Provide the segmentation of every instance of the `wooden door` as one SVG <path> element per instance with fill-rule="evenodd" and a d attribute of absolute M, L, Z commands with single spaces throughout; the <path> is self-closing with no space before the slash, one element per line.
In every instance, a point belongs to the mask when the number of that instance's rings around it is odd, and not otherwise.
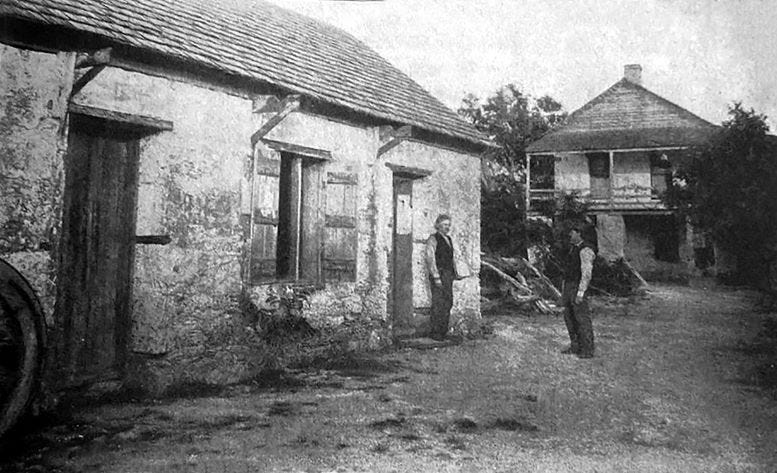
<path fill-rule="evenodd" d="M 411 335 L 413 331 L 413 260 L 412 249 L 413 245 L 412 224 L 412 179 L 401 177 L 395 175 L 393 179 L 393 197 L 394 216 L 393 235 L 392 300 L 394 335 L 398 337 Z"/>
<path fill-rule="evenodd" d="M 70 384 L 112 378 L 121 375 L 125 362 L 130 322 L 131 281 L 134 257 L 139 136 L 131 130 L 111 122 L 74 115 L 71 120 L 67 154 L 65 160 L 65 186 L 57 309 L 59 363 Z"/>

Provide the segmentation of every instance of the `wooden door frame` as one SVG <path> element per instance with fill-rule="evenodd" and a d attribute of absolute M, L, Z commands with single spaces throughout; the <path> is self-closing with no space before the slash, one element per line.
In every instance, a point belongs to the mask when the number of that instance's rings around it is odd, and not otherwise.
<path fill-rule="evenodd" d="M 392 172 L 392 208 L 391 259 L 390 266 L 391 270 L 390 305 L 390 314 L 392 322 L 393 334 L 394 338 L 401 338 L 403 334 L 398 333 L 397 321 L 396 290 L 396 263 L 397 253 L 396 249 L 397 239 L 397 180 L 409 182 L 410 188 L 411 207 L 413 204 L 413 189 L 415 181 L 431 176 L 432 172 L 425 169 L 394 164 L 390 163 L 385 164 Z M 413 263 L 414 259 L 413 255 L 414 233 L 411 226 L 410 241 L 410 270 L 411 284 L 410 304 L 413 311 L 415 310 L 413 293 L 415 289 L 413 282 Z M 409 317 L 413 317 L 412 313 Z"/>
<path fill-rule="evenodd" d="M 63 378 L 60 382 L 65 386 L 123 377 L 127 366 L 132 318 L 132 301 L 135 258 L 138 188 L 140 165 L 140 141 L 149 134 L 171 129 L 172 125 L 167 122 L 157 128 L 146 121 L 126 120 L 123 115 L 119 121 L 115 116 L 92 113 L 92 109 L 75 111 L 71 109 L 68 139 L 69 146 L 72 132 L 125 143 L 128 155 L 126 167 L 123 171 L 125 179 L 119 192 L 122 207 L 132 210 L 123 224 L 122 231 L 127 234 L 116 241 L 119 277 L 116 283 L 116 294 L 112 297 L 116 302 L 113 339 L 113 358 L 111 367 L 96 373 L 82 372 L 76 355 L 78 348 L 67 338 L 73 335 L 66 328 L 73 325 L 74 315 L 62 307 L 63 297 L 67 297 L 64 286 L 58 288 L 57 300 L 59 332 L 55 350 L 56 356 L 62 358 Z M 70 218 L 70 212 L 85 203 L 74 202 L 66 176 L 63 205 L 67 205 L 62 214 L 63 242 L 72 237 L 63 234 L 73 231 L 65 220 Z M 60 251 L 59 278 L 66 277 L 68 269 L 64 263 L 65 259 L 89 258 L 87 249 L 72 250 L 63 246 Z M 65 164 L 66 171 L 72 164 Z M 68 147 L 67 153 L 72 153 Z"/>

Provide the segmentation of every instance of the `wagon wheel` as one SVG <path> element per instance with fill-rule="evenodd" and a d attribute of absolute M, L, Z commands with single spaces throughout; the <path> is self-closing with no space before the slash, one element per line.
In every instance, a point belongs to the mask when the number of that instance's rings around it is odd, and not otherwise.
<path fill-rule="evenodd" d="M 45 338 L 43 313 L 34 292 L 23 276 L 0 258 L 0 437 L 8 431 L 25 411 L 37 388 L 42 367 Z"/>

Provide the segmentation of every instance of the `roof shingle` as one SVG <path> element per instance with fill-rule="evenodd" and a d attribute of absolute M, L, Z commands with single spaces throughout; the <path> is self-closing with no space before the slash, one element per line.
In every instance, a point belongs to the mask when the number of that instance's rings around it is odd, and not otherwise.
<path fill-rule="evenodd" d="M 718 127 L 641 86 L 623 78 L 604 92 L 571 114 L 559 129 L 551 131 L 538 140 L 527 146 L 527 152 L 571 151 L 688 146 L 704 144 Z"/>
<path fill-rule="evenodd" d="M 0 15 L 11 16 L 96 34 L 121 44 L 153 51 L 228 73 L 264 82 L 378 118 L 415 126 L 425 130 L 482 145 L 485 139 L 478 131 L 412 80 L 354 37 L 334 27 L 259 0 L 131 0 L 0 0 Z"/>

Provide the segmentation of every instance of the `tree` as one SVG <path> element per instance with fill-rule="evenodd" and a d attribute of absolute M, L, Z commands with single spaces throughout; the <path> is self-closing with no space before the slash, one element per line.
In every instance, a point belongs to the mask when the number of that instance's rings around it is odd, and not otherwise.
<path fill-rule="evenodd" d="M 514 84 L 508 84 L 497 91 L 482 103 L 478 97 L 469 94 L 463 99 L 459 114 L 469 121 L 480 131 L 492 139 L 500 147 L 487 153 L 483 160 L 481 187 L 481 245 L 484 250 L 509 255 L 526 253 L 526 238 L 524 186 L 525 147 L 560 122 L 567 116 L 560 103 L 548 96 L 535 99 L 520 92 Z"/>
<path fill-rule="evenodd" d="M 708 232 L 721 248 L 736 258 L 738 280 L 763 287 L 769 281 L 769 270 L 777 256 L 777 137 L 769 135 L 765 116 L 743 108 L 740 103 L 735 103 L 729 112 L 730 119 L 724 122 L 719 132 L 708 145 L 691 152 L 679 162 L 673 175 L 673 183 L 664 197 L 668 204 L 676 207 L 689 218 L 695 228 Z"/>
<path fill-rule="evenodd" d="M 487 156 L 489 160 L 512 169 L 521 168 L 525 162 L 525 149 L 528 144 L 536 140 L 553 127 L 563 122 L 567 115 L 560 103 L 551 97 L 545 96 L 535 99 L 520 92 L 514 84 L 508 84 L 498 90 L 482 104 L 479 98 L 471 94 L 465 96 L 458 111 L 460 115 L 471 122 L 480 131 L 488 136 L 501 147 Z"/>

